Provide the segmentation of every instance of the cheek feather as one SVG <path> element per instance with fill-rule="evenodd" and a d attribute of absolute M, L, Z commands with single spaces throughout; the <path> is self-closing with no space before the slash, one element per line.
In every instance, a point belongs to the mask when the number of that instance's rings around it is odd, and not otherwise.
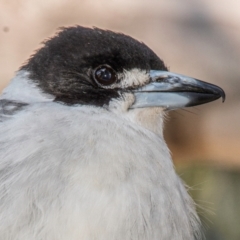
<path fill-rule="evenodd" d="M 115 113 L 121 113 L 119 114 L 126 113 L 133 104 L 135 100 L 135 98 L 133 94 L 131 93 L 123 93 L 120 98 L 114 98 L 110 101 L 108 107 L 107 105 L 108 110 L 109 110 Z"/>

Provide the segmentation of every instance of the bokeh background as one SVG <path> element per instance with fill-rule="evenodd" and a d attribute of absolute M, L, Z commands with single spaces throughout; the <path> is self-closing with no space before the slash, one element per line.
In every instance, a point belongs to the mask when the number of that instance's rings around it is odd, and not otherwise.
<path fill-rule="evenodd" d="M 170 147 L 177 170 L 186 183 L 190 186 L 189 190 L 196 202 L 203 224 L 207 240 L 240 240 L 240 93 L 240 0 L 234 0 L 111 0 L 10 0 L 0 0 L 0 91 L 7 84 L 14 75 L 14 73 L 33 52 L 41 46 L 41 41 L 51 36 L 59 27 L 72 25 L 95 26 L 128 34 L 144 42 L 151 48 L 163 59 L 171 71 L 195 77 L 221 86 L 226 92 L 226 101 L 223 105 L 220 100 L 203 106 L 170 112 L 165 129 L 165 137 Z"/>

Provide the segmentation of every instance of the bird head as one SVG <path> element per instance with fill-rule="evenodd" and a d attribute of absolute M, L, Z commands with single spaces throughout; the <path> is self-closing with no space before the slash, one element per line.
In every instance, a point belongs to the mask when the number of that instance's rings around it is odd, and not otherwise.
<path fill-rule="evenodd" d="M 163 110 L 175 109 L 185 107 L 193 106 L 209 102 L 225 96 L 224 91 L 215 85 L 182 75 L 169 72 L 163 61 L 150 49 L 143 43 L 123 34 L 96 28 L 87 28 L 79 26 L 64 28 L 54 37 L 44 42 L 44 46 L 33 55 L 29 60 L 20 70 L 25 70 L 29 73 L 29 77 L 43 92 L 53 96 L 54 101 L 70 105 L 89 105 L 115 111 L 140 112 L 157 108 Z"/>

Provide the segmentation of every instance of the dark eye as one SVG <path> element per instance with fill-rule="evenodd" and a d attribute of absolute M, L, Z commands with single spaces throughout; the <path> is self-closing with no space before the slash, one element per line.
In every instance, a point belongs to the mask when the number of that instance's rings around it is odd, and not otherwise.
<path fill-rule="evenodd" d="M 93 76 L 96 82 L 102 85 L 107 86 L 113 84 L 117 79 L 116 72 L 109 66 L 106 65 L 102 65 L 98 67 L 94 70 Z"/>

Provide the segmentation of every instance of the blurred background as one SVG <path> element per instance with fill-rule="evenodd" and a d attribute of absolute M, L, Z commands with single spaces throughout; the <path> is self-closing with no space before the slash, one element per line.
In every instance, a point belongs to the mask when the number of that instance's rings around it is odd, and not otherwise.
<path fill-rule="evenodd" d="M 171 71 L 191 76 L 221 86 L 226 92 L 226 101 L 223 105 L 220 100 L 203 106 L 170 112 L 165 129 L 165 137 L 170 147 L 177 170 L 180 175 L 189 186 L 190 193 L 196 201 L 203 224 L 207 240 L 240 240 L 240 93 L 240 0 L 145 0 L 50 0 L 46 1 L 38 0 L 0 0 L 0 90 L 4 88 L 24 61 L 37 49 L 41 46 L 43 40 L 53 35 L 56 30 L 62 26 L 80 25 L 92 27 L 93 26 L 125 33 L 145 43 L 163 59 Z"/>

